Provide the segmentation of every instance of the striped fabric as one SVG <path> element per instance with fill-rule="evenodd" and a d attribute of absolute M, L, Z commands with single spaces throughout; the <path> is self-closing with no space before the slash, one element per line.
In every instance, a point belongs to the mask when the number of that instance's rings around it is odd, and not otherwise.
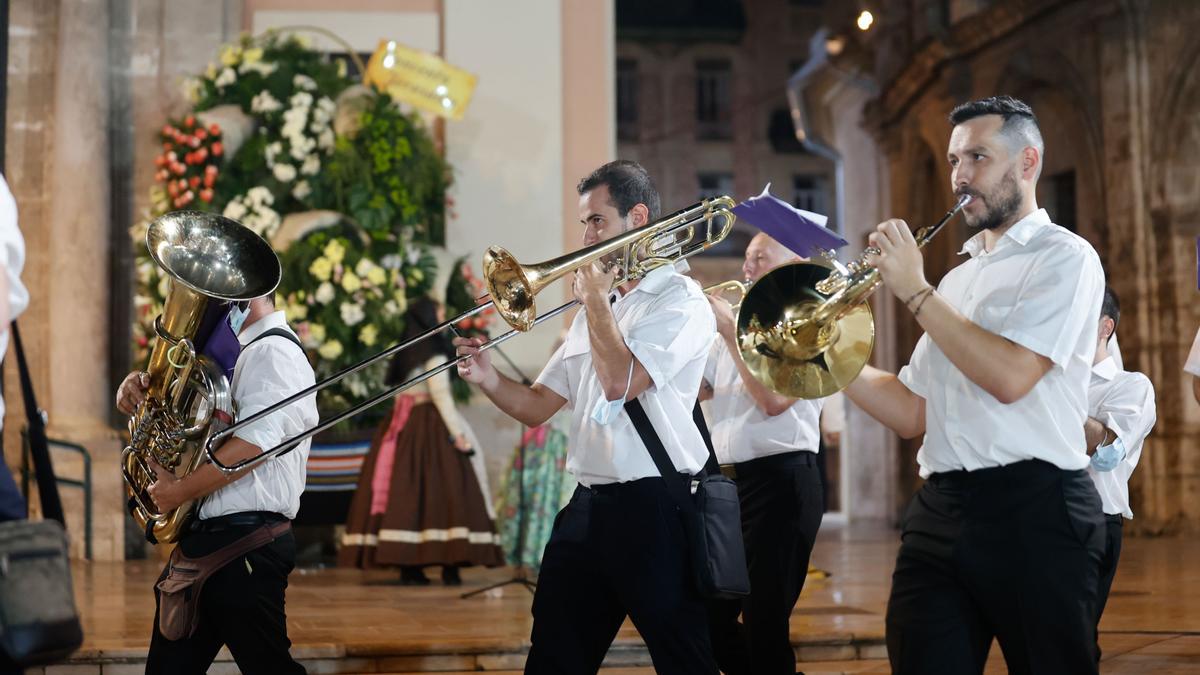
<path fill-rule="evenodd" d="M 372 439 L 368 438 L 360 441 L 336 444 L 312 444 L 307 464 L 307 473 L 306 492 L 325 492 L 352 491 L 356 489 L 364 458 L 370 449 Z"/>

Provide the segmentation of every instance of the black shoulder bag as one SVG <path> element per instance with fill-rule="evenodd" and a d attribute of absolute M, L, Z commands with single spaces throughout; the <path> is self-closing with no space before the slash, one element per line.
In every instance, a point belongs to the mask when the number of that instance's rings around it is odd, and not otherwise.
<path fill-rule="evenodd" d="M 40 521 L 16 520 L 0 523 L 0 647 L 12 662 L 21 667 L 39 666 L 63 660 L 81 645 L 83 636 L 74 598 L 67 540 L 56 481 L 50 459 L 43 418 L 36 402 L 16 322 L 10 325 L 18 363 L 28 423 L 28 433 L 44 518 Z"/>
<path fill-rule="evenodd" d="M 693 418 L 707 447 L 709 458 L 705 468 L 695 478 L 681 475 L 671 461 L 640 402 L 636 398 L 627 402 L 624 407 L 682 512 L 694 582 L 700 594 L 708 599 L 736 599 L 748 596 L 750 589 L 741 525 L 740 504 L 735 483 L 720 473 L 708 429 L 698 402 L 693 409 Z M 694 479 L 697 483 L 695 491 L 690 490 Z"/>

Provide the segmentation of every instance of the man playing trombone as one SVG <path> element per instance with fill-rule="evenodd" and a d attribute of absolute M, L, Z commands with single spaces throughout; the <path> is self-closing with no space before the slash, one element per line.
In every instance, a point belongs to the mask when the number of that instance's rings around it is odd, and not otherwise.
<path fill-rule="evenodd" d="M 712 312 L 699 286 L 670 265 L 658 267 L 640 279 L 613 288 L 618 270 L 587 264 L 576 271 L 572 292 L 582 305 L 565 340 L 532 386 L 525 386 L 496 372 L 478 338 L 454 340 L 459 356 L 470 356 L 458 365 L 460 376 L 476 385 L 504 412 L 531 428 L 542 424 L 565 404 L 574 412 L 566 467 L 580 483 L 568 506 L 559 514 L 546 548 L 533 607 L 532 644 L 526 666 L 526 673 L 595 673 L 627 614 L 645 640 L 657 672 L 693 675 L 716 674 L 703 603 L 690 581 L 682 520 L 666 481 L 685 479 L 681 476 L 662 476 L 623 407 L 626 401 L 639 400 L 679 473 L 698 474 L 707 459 L 707 448 L 691 416 L 715 328 Z M 591 247 L 659 218 L 659 196 L 647 172 L 635 162 L 617 161 L 602 166 L 578 184 L 580 221 L 584 228 L 584 245 Z"/>
<path fill-rule="evenodd" d="M 801 592 L 824 509 L 823 491 L 816 459 L 820 436 L 819 421 L 823 400 L 792 399 L 775 392 L 757 380 L 738 355 L 735 320 L 730 304 L 714 294 L 710 297 L 719 337 L 714 343 L 705 374 L 706 391 L 711 386 L 712 439 L 718 460 L 736 471 L 751 595 L 743 600 L 712 601 L 710 607 L 711 634 L 717 661 L 725 675 L 796 673 L 796 662 L 789 635 L 789 618 Z M 751 284 L 776 267 L 800 260 L 797 254 L 762 231 L 747 246 L 742 273 Z"/>
<path fill-rule="evenodd" d="M 924 280 L 922 256 L 906 223 L 887 220 L 870 237 L 874 249 L 868 259 L 894 295 L 926 330 L 899 376 L 868 367 L 845 391 L 865 411 L 906 438 L 926 437 L 917 458 L 925 483 L 906 511 L 887 614 L 887 647 L 894 673 L 982 673 L 993 637 L 998 639 L 1011 673 L 1097 673 L 1094 603 L 1105 532 L 1100 499 L 1086 471 L 1084 425 L 1104 277 L 1098 256 L 1085 240 L 1058 226 L 1036 205 L 1035 186 L 1043 165 L 1043 143 L 1035 115 L 1027 104 L 1004 96 L 962 104 L 952 112 L 948 155 L 953 193 L 972 197 L 964 211 L 968 225 L 981 231 L 963 246 L 971 258 L 949 272 L 936 289 Z"/>

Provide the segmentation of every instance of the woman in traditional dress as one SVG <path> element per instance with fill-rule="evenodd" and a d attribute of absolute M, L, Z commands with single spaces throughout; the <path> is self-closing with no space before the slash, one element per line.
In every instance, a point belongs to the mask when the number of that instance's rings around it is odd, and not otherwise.
<path fill-rule="evenodd" d="M 340 565 L 367 568 L 393 566 L 401 568 L 401 583 L 419 585 L 430 583 L 422 568 L 440 564 L 445 585 L 460 585 L 459 567 L 474 565 L 496 566 L 504 564 L 489 505 L 481 458 L 474 436 L 453 402 L 449 372 L 443 372 L 397 395 L 391 412 L 383 421 L 366 458 L 351 506 L 339 559 Z M 435 336 L 397 354 L 390 365 L 387 381 L 395 384 L 453 358 L 454 350 L 445 336 Z M 444 321 L 444 312 L 439 302 L 425 297 L 409 306 L 403 342 Z"/>

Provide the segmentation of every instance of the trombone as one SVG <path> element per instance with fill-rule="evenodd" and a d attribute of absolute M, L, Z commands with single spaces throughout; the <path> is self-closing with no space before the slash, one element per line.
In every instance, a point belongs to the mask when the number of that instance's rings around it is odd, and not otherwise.
<path fill-rule="evenodd" d="M 656 221 L 595 245 L 538 264 L 522 265 L 504 248 L 493 246 L 484 254 L 483 269 L 490 300 L 440 324 L 409 340 L 391 347 L 246 418 L 210 437 L 205 445 L 205 451 L 213 465 L 227 475 L 250 467 L 288 450 L 317 434 L 426 380 L 455 366 L 468 357 L 458 357 L 408 379 L 356 406 L 350 407 L 302 433 L 256 455 L 229 465 L 220 461 L 214 453 L 226 440 L 248 425 L 316 393 L 381 360 L 386 359 L 492 306 L 513 329 L 480 346 L 481 352 L 493 348 L 536 325 L 559 315 L 578 304 L 576 299 L 538 316 L 534 297 L 550 283 L 593 262 L 603 260 L 619 268 L 614 287 L 639 279 L 658 267 L 675 263 L 711 248 L 729 235 L 736 218 L 732 211 L 735 203 L 730 197 L 721 196 L 704 200 Z"/>

